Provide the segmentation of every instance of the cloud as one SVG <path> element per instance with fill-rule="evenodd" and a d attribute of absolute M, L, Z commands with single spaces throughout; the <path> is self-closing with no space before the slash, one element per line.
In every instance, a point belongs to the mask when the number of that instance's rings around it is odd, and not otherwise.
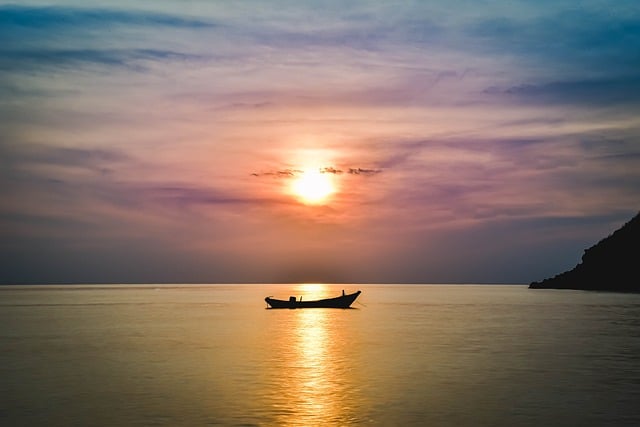
<path fill-rule="evenodd" d="M 383 172 L 379 169 L 375 169 L 357 168 L 349 168 L 348 173 L 354 175 L 366 175 L 364 176 L 374 175 Z"/>
<path fill-rule="evenodd" d="M 27 49 L 2 52 L 0 58 L 0 70 L 13 71 L 28 70 L 32 71 L 44 68 L 56 67 L 65 68 L 75 67 L 81 64 L 86 63 L 115 67 L 141 68 L 142 61 L 200 61 L 208 59 L 201 55 L 187 54 L 169 50 L 149 49 L 62 49 L 51 48 L 47 49 Z"/>
<path fill-rule="evenodd" d="M 359 168 L 348 168 L 346 171 L 347 174 L 355 175 L 359 175 L 368 176 L 383 172 L 379 169 L 371 169 L 363 168 L 357 167 Z M 325 173 L 331 174 L 338 175 L 345 173 L 342 169 L 338 169 L 333 167 L 324 167 L 320 169 L 320 173 L 324 174 Z"/>
<path fill-rule="evenodd" d="M 640 74 L 635 76 L 614 78 L 565 81 L 558 81 L 542 84 L 524 84 L 503 89 L 495 87 L 486 89 L 485 93 L 494 95 L 495 94 L 517 97 L 520 101 L 539 103 L 569 104 L 601 106 L 606 105 L 640 105 L 640 96 L 631 96 L 631 94 L 640 93 Z"/>
<path fill-rule="evenodd" d="M 149 45 L 150 38 L 140 35 L 150 31 L 183 30 L 196 31 L 218 27 L 210 21 L 154 12 L 97 8 L 55 7 L 31 7 L 10 5 L 0 7 L 0 39 L 4 41 L 0 47 L 0 70 L 15 72 L 31 72 L 54 67 L 70 68 L 85 64 L 92 64 L 111 67 L 125 67 L 141 69 L 144 61 L 202 61 L 211 57 L 166 47 L 167 43 L 156 43 Z M 135 38 L 127 37 L 127 30 L 137 31 Z"/>
<path fill-rule="evenodd" d="M 244 196 L 214 188 L 205 186 L 185 185 L 167 183 L 164 185 L 131 185 L 131 190 L 145 198 L 148 202 L 157 203 L 183 208 L 193 205 L 242 205 L 260 203 L 264 203 L 266 200 L 262 198 Z"/>
<path fill-rule="evenodd" d="M 382 172 L 382 169 L 354 168 L 349 168 L 345 171 L 341 169 L 331 166 L 326 167 L 321 167 L 317 170 L 322 174 L 328 174 L 339 175 L 345 173 L 353 175 L 371 176 Z M 281 170 L 277 170 L 262 172 L 257 172 L 251 173 L 252 176 L 259 177 L 268 176 L 282 178 L 291 178 L 304 173 L 304 170 L 292 169 L 283 169 Z"/>
<path fill-rule="evenodd" d="M 0 145 L 0 191 L 3 195 L 3 202 L 0 206 L 1 241 L 26 244 L 32 239 L 53 239 L 65 242 L 65 236 L 75 235 L 96 240 L 110 239 L 116 235 L 130 239 L 138 233 L 144 233 L 157 226 L 180 227 L 186 217 L 189 223 L 211 218 L 208 230 L 220 226 L 216 218 L 224 217 L 225 212 L 248 207 L 272 206 L 287 202 L 275 197 L 240 188 L 233 188 L 218 182 L 214 184 L 193 180 L 182 181 L 169 174 L 149 178 L 157 173 L 158 166 L 115 149 L 58 147 L 32 144 Z"/>
<path fill-rule="evenodd" d="M 281 169 L 283 170 L 278 170 L 262 172 L 255 172 L 250 175 L 257 177 L 268 176 L 282 178 L 286 178 L 293 177 L 300 174 L 305 173 L 301 170 L 293 169 Z"/>
<path fill-rule="evenodd" d="M 210 20 L 204 20 L 154 12 L 137 11 L 100 8 L 85 8 L 61 6 L 33 7 L 14 5 L 0 6 L 0 28 L 2 33 L 24 29 L 31 29 L 44 31 L 79 28 L 87 28 L 94 29 L 116 25 L 145 26 L 158 26 L 184 28 L 208 28 L 217 25 Z"/>
<path fill-rule="evenodd" d="M 97 170 L 104 170 L 116 164 L 120 164 L 132 160 L 128 155 L 119 150 L 95 147 L 91 148 L 64 147 L 50 146 L 39 144 L 12 144 L 0 143 L 0 152 L 3 158 L 4 172 L 13 171 L 24 171 L 33 165 L 43 165 L 69 167 Z"/>
<path fill-rule="evenodd" d="M 620 9 L 613 12 L 610 6 L 603 5 L 601 9 L 597 6 L 578 8 L 558 4 L 556 8 L 540 9 L 529 15 L 508 14 L 506 11 L 489 18 L 482 17 L 471 22 L 464 28 L 464 32 L 469 38 L 469 46 L 487 53 L 505 54 L 517 57 L 529 65 L 537 65 L 544 64 L 555 72 L 597 72 L 605 75 L 631 73 L 636 73 L 640 62 L 640 15 L 637 8 L 620 5 Z"/>
<path fill-rule="evenodd" d="M 334 168 L 335 167 L 324 167 L 320 169 L 320 173 L 338 174 L 342 174 L 343 172 L 342 170 Z"/>

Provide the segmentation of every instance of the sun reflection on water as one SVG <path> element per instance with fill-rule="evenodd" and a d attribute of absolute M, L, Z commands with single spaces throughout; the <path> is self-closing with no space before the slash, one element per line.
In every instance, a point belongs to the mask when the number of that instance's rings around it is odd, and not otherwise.
<path fill-rule="evenodd" d="M 325 284 L 321 283 L 303 283 L 295 286 L 294 289 L 299 296 L 304 294 L 304 298 L 311 300 L 324 298 L 335 295 L 330 295 L 330 287 Z"/>
<path fill-rule="evenodd" d="M 283 317 L 279 320 L 287 322 L 290 333 L 282 337 L 274 337 L 274 361 L 278 367 L 279 376 L 274 395 L 273 407 L 280 415 L 277 420 L 277 425 L 319 425 L 323 424 L 342 425 L 353 424 L 355 419 L 354 396 L 358 391 L 350 354 L 349 337 L 344 331 L 351 329 L 341 327 L 342 322 L 349 320 L 351 310 L 324 309 L 281 310 L 276 314 Z M 316 284 L 303 284 L 294 289 L 297 294 L 312 299 L 325 297 L 330 290 L 326 285 Z"/>
<path fill-rule="evenodd" d="M 331 377 L 332 373 L 328 366 L 330 358 L 326 325 L 326 310 L 307 310 L 298 314 L 298 328 L 296 354 L 298 369 L 301 379 L 295 383 L 299 386 L 298 395 L 302 400 L 303 407 L 315 417 L 320 416 L 331 416 L 331 410 L 336 406 L 334 401 L 337 397 L 332 387 L 335 383 Z"/>

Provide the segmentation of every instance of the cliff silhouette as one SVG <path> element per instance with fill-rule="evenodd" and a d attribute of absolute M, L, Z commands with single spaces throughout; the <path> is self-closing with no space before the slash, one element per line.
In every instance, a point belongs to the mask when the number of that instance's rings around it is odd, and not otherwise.
<path fill-rule="evenodd" d="M 539 282 L 533 282 L 528 287 L 532 289 L 572 289 L 622 292 L 640 292 L 640 212 L 632 219 L 610 235 L 591 247 L 585 250 L 580 263 L 570 270 Z"/>

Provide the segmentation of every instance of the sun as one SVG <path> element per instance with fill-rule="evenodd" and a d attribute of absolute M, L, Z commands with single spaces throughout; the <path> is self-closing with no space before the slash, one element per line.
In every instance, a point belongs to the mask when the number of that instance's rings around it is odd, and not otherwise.
<path fill-rule="evenodd" d="M 292 191 L 304 204 L 320 204 L 326 201 L 336 190 L 331 174 L 323 173 L 319 170 L 308 169 L 304 171 L 292 184 Z"/>

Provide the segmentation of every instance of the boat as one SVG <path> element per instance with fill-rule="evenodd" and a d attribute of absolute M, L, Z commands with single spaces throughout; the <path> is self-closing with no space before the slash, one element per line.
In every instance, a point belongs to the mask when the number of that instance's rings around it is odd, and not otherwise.
<path fill-rule="evenodd" d="M 287 308 L 291 309 L 302 308 L 344 308 L 342 309 L 350 308 L 350 306 L 356 299 L 360 295 L 361 291 L 359 289 L 357 292 L 349 294 L 345 294 L 344 289 L 341 296 L 331 298 L 316 300 L 303 301 L 301 296 L 299 301 L 295 296 L 291 296 L 288 300 L 283 300 L 275 299 L 270 296 L 265 298 L 266 303 L 273 309 L 280 308 Z"/>

